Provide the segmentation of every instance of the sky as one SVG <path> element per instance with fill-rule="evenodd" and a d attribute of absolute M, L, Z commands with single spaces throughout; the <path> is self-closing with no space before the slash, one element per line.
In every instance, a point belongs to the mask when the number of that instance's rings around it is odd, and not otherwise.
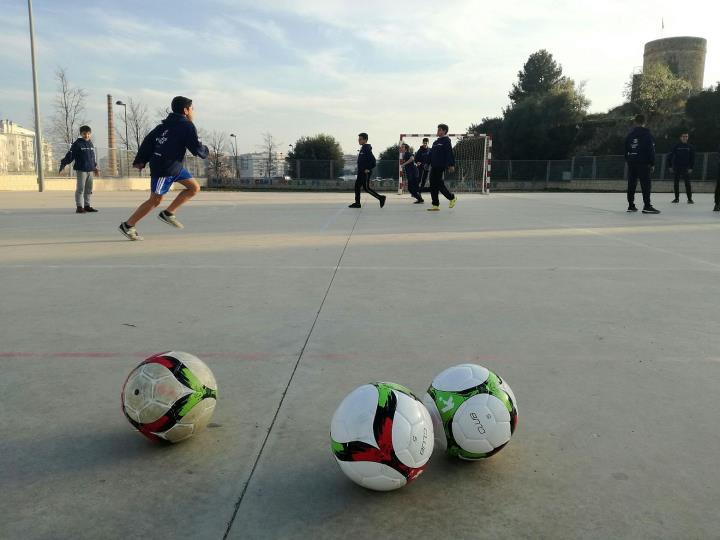
<path fill-rule="evenodd" d="M 509 100 L 507 94 L 530 53 L 547 48 L 562 66 L 565 75 L 583 83 L 593 112 L 603 112 L 623 102 L 623 89 L 634 69 L 642 65 L 644 42 L 663 37 L 690 35 L 708 38 L 705 85 L 720 82 L 720 40 L 717 36 L 720 6 L 716 0 L 590 1 L 505 0 L 497 3 L 478 0 L 419 0 L 411 2 L 324 0 L 205 0 L 201 2 L 154 0 L 33 0 L 42 121 L 48 125 L 56 90 L 55 71 L 64 66 L 72 84 L 88 92 L 86 119 L 94 129 L 96 146 L 107 145 L 106 95 L 125 101 L 131 98 L 146 105 L 154 122 L 176 94 L 193 98 L 196 125 L 207 132 L 235 133 L 240 153 L 259 151 L 264 133 L 271 133 L 283 150 L 300 137 L 326 132 L 339 140 L 346 154 L 357 151 L 357 132 L 368 131 L 372 145 L 381 150 L 397 141 L 400 133 L 431 133 L 441 121 L 457 133 L 487 117 L 499 116 Z M 32 83 L 27 8 L 25 0 L 0 0 L 0 117 L 32 127 Z"/>

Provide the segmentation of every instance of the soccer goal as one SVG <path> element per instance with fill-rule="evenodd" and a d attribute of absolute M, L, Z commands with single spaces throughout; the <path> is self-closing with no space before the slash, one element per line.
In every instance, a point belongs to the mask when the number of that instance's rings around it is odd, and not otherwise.
<path fill-rule="evenodd" d="M 454 173 L 446 172 L 445 181 L 450 191 L 469 192 L 476 192 L 489 195 L 490 189 L 492 153 L 492 137 L 487 134 L 463 133 L 461 134 L 448 134 L 451 140 L 455 157 L 456 164 Z M 422 144 L 422 138 L 430 139 L 429 147 L 436 138 L 437 134 L 413 134 L 401 133 L 399 140 L 401 145 L 406 142 L 415 153 Z M 399 177 L 398 188 L 398 194 L 402 194 L 407 183 L 402 173 L 402 166 L 400 166 L 401 173 Z M 402 160 L 402 151 L 399 157 L 399 164 Z"/>

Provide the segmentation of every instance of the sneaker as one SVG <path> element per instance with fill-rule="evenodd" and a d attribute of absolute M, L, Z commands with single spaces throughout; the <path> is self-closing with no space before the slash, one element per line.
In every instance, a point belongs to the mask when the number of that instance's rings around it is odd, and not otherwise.
<path fill-rule="evenodd" d="M 452 200 L 450 200 L 449 204 L 449 208 L 454 208 L 457 202 L 457 196 L 454 196 Z"/>
<path fill-rule="evenodd" d="M 642 213 L 647 214 L 660 214 L 661 212 L 650 205 L 643 208 Z"/>
<path fill-rule="evenodd" d="M 348 208 L 361 208 L 361 204 L 356 202 L 348 206 Z"/>
<path fill-rule="evenodd" d="M 76 213 L 79 214 L 86 213 L 86 211 L 83 207 L 79 206 L 77 207 L 76 208 Z"/>
<path fill-rule="evenodd" d="M 714 207 L 713 211 L 716 212 L 720 212 L 720 204 L 716 204 Z"/>
<path fill-rule="evenodd" d="M 679 203 L 679 199 L 677 198 L 674 199 L 670 202 L 674 204 L 675 204 Z"/>
<path fill-rule="evenodd" d="M 183 224 L 177 220 L 176 215 L 163 211 L 158 214 L 158 218 L 163 222 L 167 224 L 180 229 L 184 228 Z"/>
<path fill-rule="evenodd" d="M 98 210 L 88 205 L 84 207 L 84 211 L 87 212 L 93 213 L 94 212 L 98 212 Z"/>
<path fill-rule="evenodd" d="M 124 235 L 129 239 L 133 241 L 139 241 L 143 240 L 143 236 L 139 236 L 134 226 L 129 226 L 126 222 L 122 222 L 118 228 L 120 232 Z"/>
<path fill-rule="evenodd" d="M 380 201 L 379 199 L 380 208 L 383 208 L 385 204 L 386 200 L 386 196 L 381 196 Z"/>
<path fill-rule="evenodd" d="M 437 206 L 433 205 L 432 207 L 427 209 L 427 211 L 440 211 L 440 210 L 439 206 Z"/>
<path fill-rule="evenodd" d="M 694 201 L 692 199 L 688 199 L 687 204 L 694 204 Z"/>
<path fill-rule="evenodd" d="M 638 210 L 636 206 L 634 205 L 629 205 L 627 212 L 637 212 Z"/>
<path fill-rule="evenodd" d="M 418 199 L 413 203 L 416 204 L 424 204 L 424 200 L 422 199 Z"/>

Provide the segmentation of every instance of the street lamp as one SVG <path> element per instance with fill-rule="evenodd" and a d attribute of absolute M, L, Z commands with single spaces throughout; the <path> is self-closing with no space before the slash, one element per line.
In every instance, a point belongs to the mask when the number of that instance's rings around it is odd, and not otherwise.
<path fill-rule="evenodd" d="M 38 186 L 39 192 L 44 192 L 44 178 L 43 151 L 41 135 L 41 130 L 39 106 L 38 87 L 35 53 L 34 28 L 32 10 L 32 1 L 28 0 L 28 7 L 29 25 L 31 52 L 33 87 L 35 127 L 36 158 L 38 178 Z"/>
<path fill-rule="evenodd" d="M 119 99 L 115 104 L 119 106 L 124 106 L 124 118 L 126 141 L 126 166 L 129 179 L 130 177 L 129 154 L 129 139 L 128 134 L 127 111 L 127 105 Z"/>
<path fill-rule="evenodd" d="M 231 133 L 230 136 L 234 141 L 234 162 L 236 175 L 236 179 L 239 179 L 238 160 L 238 156 L 237 139 L 236 135 Z"/>

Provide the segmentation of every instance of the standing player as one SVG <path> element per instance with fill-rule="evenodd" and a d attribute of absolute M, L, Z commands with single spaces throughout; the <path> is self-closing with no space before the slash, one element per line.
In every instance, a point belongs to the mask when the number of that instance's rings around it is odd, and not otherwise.
<path fill-rule="evenodd" d="M 120 224 L 119 231 L 131 240 L 143 240 L 134 227 L 139 221 L 160 204 L 173 183 L 177 182 L 185 186 L 166 210 L 159 213 L 158 218 L 169 225 L 178 228 L 184 227 L 176 218 L 175 211 L 199 192 L 200 186 L 188 170 L 184 168 L 182 163 L 187 149 L 194 155 L 204 159 L 208 156 L 208 148 L 199 141 L 196 128 L 192 122 L 194 113 L 192 100 L 181 95 L 172 99 L 171 107 L 172 111 L 165 120 L 151 131 L 143 140 L 133 164 L 135 168 L 142 170 L 149 161 L 151 172 L 151 196 L 141 204 L 128 220 Z"/>
<path fill-rule="evenodd" d="M 76 213 L 97 212 L 97 210 L 91 206 L 91 198 L 93 187 L 93 174 L 100 174 L 97 165 L 95 149 L 91 139 L 92 132 L 90 126 L 84 125 L 79 128 L 80 136 L 72 145 L 65 157 L 61 160 L 60 165 L 59 172 L 62 172 L 67 165 L 74 161 L 74 168 L 77 180 L 75 193 Z"/>
<path fill-rule="evenodd" d="M 680 143 L 676 144 L 667 158 L 667 164 L 674 175 L 674 191 L 675 197 L 672 203 L 679 203 L 679 182 L 681 178 L 684 180 L 688 204 L 693 204 L 691 183 L 689 175 L 693 172 L 695 160 L 695 152 L 694 147 L 688 144 L 689 137 L 689 133 L 682 133 L 680 137 Z"/>
<path fill-rule="evenodd" d="M 422 144 L 415 154 L 415 163 L 417 164 L 420 174 L 420 183 L 419 187 L 421 192 L 426 185 L 429 173 L 429 163 L 430 149 L 428 146 L 429 142 L 429 138 L 423 138 Z"/>
<path fill-rule="evenodd" d="M 438 138 L 434 142 L 430 152 L 430 188 L 432 200 L 432 207 L 427 211 L 439 211 L 439 192 L 449 200 L 449 208 L 454 208 L 458 198 L 448 190 L 444 182 L 444 175 L 446 170 L 452 173 L 455 169 L 455 160 L 451 141 L 447 134 L 449 129 L 446 124 L 438 124 L 437 133 Z"/>
<path fill-rule="evenodd" d="M 402 157 L 401 166 L 408 185 L 408 190 L 412 196 L 416 199 L 415 204 L 423 204 L 424 201 L 420 193 L 419 180 L 419 173 L 415 163 L 415 157 L 411 154 L 409 145 L 404 142 L 401 146 Z"/>
<path fill-rule="evenodd" d="M 360 194 L 362 188 L 368 193 L 379 200 L 381 209 L 385 204 L 386 196 L 380 195 L 370 187 L 370 175 L 373 169 L 376 165 L 376 160 L 372 151 L 372 147 L 368 142 L 368 134 L 363 132 L 358 135 L 358 143 L 361 147 L 358 155 L 357 164 L 357 177 L 355 185 L 355 203 L 349 205 L 349 208 L 361 208 L 360 199 Z"/>
<path fill-rule="evenodd" d="M 654 169 L 656 155 L 655 150 L 655 141 L 649 129 L 645 128 L 645 116 L 639 113 L 634 119 L 635 127 L 628 135 L 625 142 L 625 156 L 628 167 L 628 175 L 627 198 L 629 206 L 627 212 L 637 212 L 634 202 L 638 179 L 640 180 L 644 204 L 643 213 L 648 214 L 660 214 L 651 204 L 651 181 L 650 176 Z"/>

